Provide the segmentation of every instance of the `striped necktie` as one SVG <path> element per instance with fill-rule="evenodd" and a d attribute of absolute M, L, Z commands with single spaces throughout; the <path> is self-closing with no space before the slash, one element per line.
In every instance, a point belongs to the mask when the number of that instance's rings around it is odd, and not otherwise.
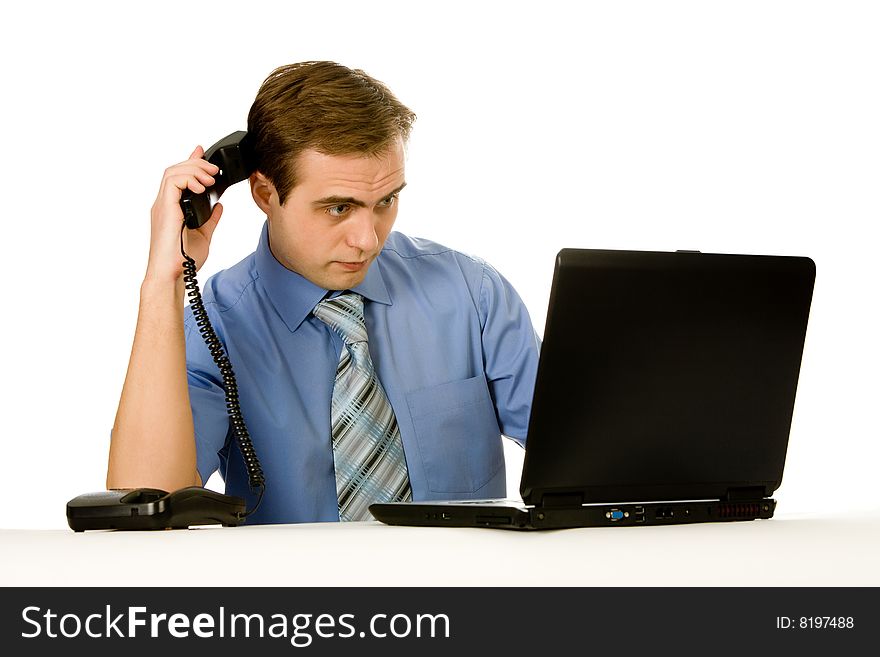
<path fill-rule="evenodd" d="M 337 369 L 331 404 L 331 430 L 340 521 L 373 519 L 367 507 L 374 502 L 409 501 L 412 496 L 402 444 L 395 415 L 375 372 L 369 353 L 363 310 L 363 299 L 359 294 L 349 293 L 319 302 L 312 313 L 342 337 L 344 343 Z"/>

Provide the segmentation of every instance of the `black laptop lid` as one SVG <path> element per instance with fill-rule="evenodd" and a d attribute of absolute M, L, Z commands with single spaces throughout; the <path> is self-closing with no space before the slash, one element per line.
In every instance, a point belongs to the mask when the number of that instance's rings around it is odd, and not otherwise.
<path fill-rule="evenodd" d="M 530 422 L 520 493 L 527 504 L 688 499 L 724 499 L 742 492 L 769 496 L 781 482 L 816 268 L 809 258 L 766 256 L 564 249 L 557 256 Z"/>

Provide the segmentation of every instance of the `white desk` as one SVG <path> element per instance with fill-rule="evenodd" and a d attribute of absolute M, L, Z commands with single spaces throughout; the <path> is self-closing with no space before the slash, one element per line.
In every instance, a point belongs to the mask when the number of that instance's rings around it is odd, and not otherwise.
<path fill-rule="evenodd" d="M 530 532 L 478 529 L 392 527 L 376 523 L 282 525 L 145 532 L 75 532 L 60 530 L 0 530 L 0 586 L 206 586 L 226 585 L 285 586 L 479 586 L 534 585 L 567 586 L 671 585 L 764 586 L 880 586 L 880 510 L 868 515 L 813 516 L 780 514 L 773 520 L 656 527 L 616 527 Z M 375 565 L 388 559 L 398 565 L 393 570 Z"/>

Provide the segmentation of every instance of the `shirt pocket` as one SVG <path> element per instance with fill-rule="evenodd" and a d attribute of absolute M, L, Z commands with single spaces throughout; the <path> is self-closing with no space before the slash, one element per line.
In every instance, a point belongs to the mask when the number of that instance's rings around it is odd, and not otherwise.
<path fill-rule="evenodd" d="M 481 375 L 468 379 L 455 381 L 409 393 L 406 397 L 419 447 L 429 491 L 439 493 L 473 493 L 488 483 L 503 466 L 504 460 L 499 427 L 485 377 Z"/>

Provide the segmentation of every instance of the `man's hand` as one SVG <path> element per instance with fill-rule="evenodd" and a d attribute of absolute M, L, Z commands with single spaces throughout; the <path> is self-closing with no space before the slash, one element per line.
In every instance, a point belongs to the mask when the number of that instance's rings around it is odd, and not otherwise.
<path fill-rule="evenodd" d="M 145 280 L 158 283 L 176 283 L 181 277 L 183 271 L 180 250 L 180 233 L 184 218 L 179 204 L 183 190 L 188 189 L 195 193 L 202 193 L 216 181 L 213 176 L 219 172 L 219 167 L 203 159 L 204 150 L 198 145 L 188 160 L 169 167 L 164 173 L 158 194 L 151 210 L 151 240 L 148 266 Z M 222 206 L 218 203 L 214 208 L 210 219 L 197 230 L 184 229 L 184 250 L 195 260 L 197 268 L 201 267 L 207 259 L 211 237 L 222 214 Z"/>

